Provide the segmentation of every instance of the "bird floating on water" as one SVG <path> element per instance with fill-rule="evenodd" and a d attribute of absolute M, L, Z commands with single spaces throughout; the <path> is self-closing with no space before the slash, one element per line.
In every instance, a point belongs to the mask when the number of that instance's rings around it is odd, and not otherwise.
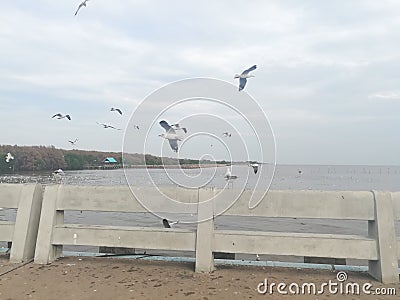
<path fill-rule="evenodd" d="M 10 161 L 10 160 L 14 160 L 14 158 L 9 151 L 6 156 L 5 160 L 8 164 Z"/>
<path fill-rule="evenodd" d="M 164 128 L 166 131 L 166 133 L 164 134 L 160 134 L 159 136 L 164 138 L 168 140 L 171 147 L 174 152 L 178 152 L 178 144 L 177 142 L 182 140 L 181 137 L 178 136 L 173 128 L 164 120 L 163 120 L 159 122 L 160 126 Z"/>
<path fill-rule="evenodd" d="M 223 135 L 225 137 L 231 137 L 232 135 L 232 134 L 228 132 L 224 132 Z"/>
<path fill-rule="evenodd" d="M 86 2 L 90 0 L 84 0 L 83 2 L 79 4 L 78 9 L 76 11 L 75 16 L 76 16 L 78 12 L 83 6 L 86 7 Z"/>
<path fill-rule="evenodd" d="M 230 167 L 227 167 L 227 170 L 224 177 L 227 180 L 237 179 L 238 177 L 239 176 L 233 175 L 232 176 L 231 169 Z"/>
<path fill-rule="evenodd" d="M 104 126 L 102 127 L 106 129 L 109 128 L 117 130 L 123 130 L 118 128 L 117 128 L 111 125 L 106 124 L 102 123 L 96 122 L 98 124 L 102 126 Z"/>
<path fill-rule="evenodd" d="M 109 110 L 111 111 L 115 111 L 119 113 L 121 116 L 122 114 L 122 113 L 121 109 L 117 108 L 113 108 L 113 107 Z"/>
<path fill-rule="evenodd" d="M 241 73 L 240 75 L 236 74 L 234 77 L 234 79 L 240 78 L 239 79 L 239 91 L 243 90 L 247 82 L 247 78 L 254 77 L 256 76 L 252 75 L 251 75 L 248 73 L 256 69 L 257 67 L 258 66 L 254 65 L 253 66 L 246 70 Z"/>
<path fill-rule="evenodd" d="M 257 174 L 259 168 L 259 164 L 257 163 L 251 163 L 250 165 L 253 169 L 254 173 Z"/>
<path fill-rule="evenodd" d="M 75 145 L 78 140 L 77 137 L 74 141 L 70 140 L 67 141 L 72 145 Z"/>
<path fill-rule="evenodd" d="M 54 115 L 53 114 L 52 118 L 63 119 L 63 118 L 67 118 L 68 120 L 72 120 L 71 119 L 70 115 L 66 114 L 67 115 L 60 114 L 62 113 L 58 113 Z"/>
<path fill-rule="evenodd" d="M 183 127 L 180 127 L 180 124 L 172 124 L 171 127 L 172 127 L 176 130 L 183 130 L 186 135 L 187 132 L 187 128 Z"/>
<path fill-rule="evenodd" d="M 174 222 L 169 223 L 169 222 L 168 220 L 164 218 L 162 221 L 164 226 L 164 228 L 171 228 L 171 226 L 172 226 L 179 223 L 179 220 Z"/>

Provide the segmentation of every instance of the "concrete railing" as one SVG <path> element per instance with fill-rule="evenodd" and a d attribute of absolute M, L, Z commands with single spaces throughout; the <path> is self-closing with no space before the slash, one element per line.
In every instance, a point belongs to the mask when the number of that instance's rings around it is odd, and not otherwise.
<path fill-rule="evenodd" d="M 0 221 L 0 241 L 11 243 L 10 257 L 10 261 L 15 263 L 24 262 L 33 259 L 36 244 L 42 201 L 42 187 L 38 184 L 0 184 L 0 207 L 8 209 L 17 209 L 15 222 Z"/>
<path fill-rule="evenodd" d="M 62 254 L 62 245 L 77 245 L 138 248 L 161 250 L 195 251 L 196 233 L 190 230 L 141 227 L 109 226 L 73 224 L 64 224 L 64 210 L 80 210 L 110 212 L 148 212 L 144 207 L 137 201 L 128 187 L 120 187 L 66 186 L 54 185 L 46 187 L 44 197 L 35 256 L 35 263 L 45 264 L 51 262 Z M 177 193 L 176 188 L 164 189 L 165 194 L 175 197 L 179 196 L 187 202 L 192 200 L 192 206 L 182 209 L 178 204 L 173 205 L 154 188 L 135 188 L 136 194 L 158 202 L 158 213 L 172 213 L 176 212 L 197 214 L 197 190 L 188 191 L 182 190 Z"/>
<path fill-rule="evenodd" d="M 213 218 L 198 226 L 198 236 L 209 237 L 206 242 L 207 249 L 197 250 L 196 265 L 198 271 L 212 271 L 214 267 L 212 253 L 217 252 L 304 256 L 339 258 L 365 259 L 369 261 L 369 273 L 378 280 L 385 283 L 399 282 L 398 263 L 400 256 L 400 241 L 396 238 L 395 221 L 400 219 L 400 193 L 394 193 L 393 200 L 390 193 L 382 192 L 296 191 L 270 191 L 262 202 L 254 209 L 248 208 L 250 192 L 244 193 L 224 215 L 293 218 L 342 219 L 368 221 L 368 236 L 337 234 L 298 233 L 278 232 L 256 232 L 225 230 L 215 230 Z M 215 206 L 210 204 L 202 213 L 206 215 L 210 215 Z M 225 191 L 220 199 L 216 198 L 215 202 L 224 202 L 222 198 L 229 198 L 229 191 Z M 231 191 L 233 197 L 234 191 Z"/>
<path fill-rule="evenodd" d="M 116 212 L 148 212 L 136 199 L 128 187 L 117 187 L 69 186 L 56 185 L 46 187 L 44 197 L 35 256 L 35 263 L 48 264 L 61 255 L 63 245 L 78 245 L 137 248 L 163 250 L 196 251 L 196 272 L 211 272 L 214 268 L 213 253 L 217 252 L 340 258 L 364 259 L 369 261 L 369 273 L 383 283 L 399 282 L 398 261 L 400 257 L 400 240 L 396 239 L 395 220 L 400 220 L 400 193 L 375 192 L 325 191 L 270 191 L 260 204 L 254 209 L 247 208 L 251 192 L 245 191 L 223 215 L 254 217 L 304 218 L 323 219 L 362 220 L 368 221 L 368 236 L 354 235 L 252 231 L 216 230 L 213 217 L 220 208 L 235 197 L 235 190 L 226 190 L 222 193 L 215 189 L 184 190 L 173 188 L 162 189 L 162 192 L 179 201 L 192 204 L 183 206 L 166 200 L 156 188 L 134 188 L 135 194 L 157 202 L 157 213 L 186 213 L 197 214 L 198 218 L 197 230 L 174 229 L 73 224 L 64 224 L 64 210 L 82 210 Z"/>

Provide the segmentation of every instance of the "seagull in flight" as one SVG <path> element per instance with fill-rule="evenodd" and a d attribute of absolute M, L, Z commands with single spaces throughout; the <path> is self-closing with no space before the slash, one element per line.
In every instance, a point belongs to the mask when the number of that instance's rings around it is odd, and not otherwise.
<path fill-rule="evenodd" d="M 83 7 L 86 7 L 86 2 L 90 0 L 85 0 L 80 4 L 79 4 L 78 8 L 75 14 L 75 16 L 76 16 L 78 12 L 81 8 L 81 7 L 85 6 Z"/>
<path fill-rule="evenodd" d="M 117 128 L 113 126 L 107 124 L 95 122 L 98 124 L 102 126 L 104 126 L 102 127 L 106 129 L 109 128 L 117 130 L 123 130 L 118 128 Z"/>
<path fill-rule="evenodd" d="M 140 129 L 138 125 L 133 125 L 134 129 L 139 130 Z"/>
<path fill-rule="evenodd" d="M 117 111 L 121 116 L 122 114 L 122 113 L 121 109 L 117 108 L 113 108 L 113 106 L 110 111 Z"/>
<path fill-rule="evenodd" d="M 224 132 L 223 135 L 225 137 L 231 137 L 232 135 L 232 134 L 228 132 Z"/>
<path fill-rule="evenodd" d="M 72 120 L 71 119 L 70 115 L 66 114 L 68 115 L 63 115 L 60 113 L 58 113 L 53 116 L 51 117 L 54 118 L 60 119 L 67 118 L 68 120 Z"/>
<path fill-rule="evenodd" d="M 176 130 L 183 130 L 185 134 L 187 133 L 187 129 L 184 127 L 180 127 L 180 124 L 172 124 L 171 127 L 172 127 Z"/>
<path fill-rule="evenodd" d="M 162 221 L 164 226 L 164 228 L 171 228 L 171 226 L 172 226 L 179 223 L 179 220 L 171 223 L 170 224 L 168 220 L 164 218 Z"/>
<path fill-rule="evenodd" d="M 5 160 L 8 164 L 10 161 L 10 160 L 14 160 L 14 157 L 10 154 L 12 153 L 8 152 Z"/>
<path fill-rule="evenodd" d="M 234 77 L 234 79 L 235 79 L 239 78 L 239 91 L 243 90 L 247 82 L 247 78 L 254 77 L 256 76 L 252 75 L 249 75 L 249 71 L 250 72 L 256 69 L 257 67 L 258 66 L 254 65 L 253 66 L 246 70 L 241 73 L 241 75 L 236 74 Z"/>
<path fill-rule="evenodd" d="M 72 145 L 75 145 L 78 140 L 77 137 L 74 141 L 70 140 L 67 141 Z"/>
<path fill-rule="evenodd" d="M 182 140 L 176 133 L 174 129 L 164 120 L 163 120 L 159 122 L 160 126 L 164 128 L 166 131 L 166 133 L 164 134 L 160 134 L 159 136 L 164 138 L 168 140 L 171 147 L 174 152 L 178 152 L 178 144 L 177 142 Z"/>
<path fill-rule="evenodd" d="M 249 165 L 253 168 L 254 174 L 257 174 L 259 168 L 259 164 L 257 163 L 252 163 Z"/>

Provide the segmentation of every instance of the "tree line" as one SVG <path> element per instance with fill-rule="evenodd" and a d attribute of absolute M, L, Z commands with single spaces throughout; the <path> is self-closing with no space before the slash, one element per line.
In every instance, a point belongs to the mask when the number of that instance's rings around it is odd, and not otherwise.
<path fill-rule="evenodd" d="M 124 154 L 123 157 L 121 152 L 109 152 L 78 150 L 72 150 L 58 149 L 53 146 L 22 146 L 0 145 L 0 172 L 3 173 L 19 171 L 52 171 L 60 168 L 64 170 L 78 170 L 94 168 L 103 165 L 104 158 L 113 157 L 121 166 L 123 158 L 125 165 L 166 165 L 189 164 L 199 164 L 199 160 L 187 159 L 176 159 L 165 157 L 160 157 L 148 154 Z M 15 158 L 6 162 L 7 153 L 10 153 Z M 209 163 L 215 163 L 210 161 L 205 161 Z"/>

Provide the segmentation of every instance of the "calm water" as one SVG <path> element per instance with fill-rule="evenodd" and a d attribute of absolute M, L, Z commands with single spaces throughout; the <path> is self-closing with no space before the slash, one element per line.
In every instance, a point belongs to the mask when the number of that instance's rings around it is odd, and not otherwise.
<path fill-rule="evenodd" d="M 277 167 L 270 189 L 336 190 L 377 190 L 400 191 L 400 166 L 326 166 L 282 165 Z M 227 184 L 224 178 L 226 167 L 195 169 L 188 170 L 168 169 L 167 173 L 161 169 L 128 169 L 125 174 L 123 169 L 111 170 L 66 171 L 61 183 L 69 185 L 126 185 L 128 180 L 131 185 L 138 186 L 169 186 L 167 185 L 223 187 Z M 305 232 L 367 235 L 367 222 L 362 221 L 324 220 L 269 218 L 259 218 L 227 217 L 221 216 L 216 219 L 216 226 L 221 229 Z M 108 225 L 143 226 L 162 227 L 161 220 L 149 213 L 104 213 L 71 211 L 65 213 L 65 223 L 74 223 Z M 4 175 L 0 177 L 0 182 L 18 183 L 37 182 L 47 185 L 54 184 L 54 180 L 50 174 L 46 173 L 36 174 Z M 231 173 L 239 177 L 233 183 L 233 188 L 239 188 L 244 185 L 249 188 L 254 187 L 258 178 L 248 166 L 234 166 Z M 0 210 L 0 220 L 15 220 L 15 212 L 10 210 Z M 263 177 L 268 179 L 272 172 L 272 167 L 263 164 L 265 173 Z M 177 227 L 186 228 L 194 228 L 195 224 L 178 224 Z M 183 216 L 169 215 L 164 217 L 174 220 L 185 218 Z M 260 187 L 263 188 L 268 186 L 270 180 L 264 180 Z M 400 236 L 400 227 L 397 223 L 397 232 Z M 88 246 L 84 251 L 93 251 Z"/>

